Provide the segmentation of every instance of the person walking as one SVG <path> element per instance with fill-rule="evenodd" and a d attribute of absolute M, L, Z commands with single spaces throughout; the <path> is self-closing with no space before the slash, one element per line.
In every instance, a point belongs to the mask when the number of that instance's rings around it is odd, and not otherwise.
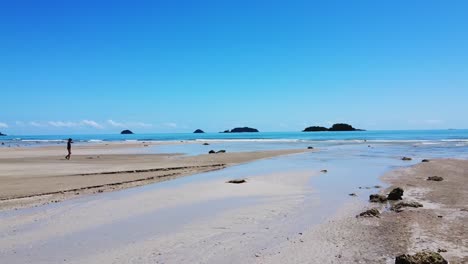
<path fill-rule="evenodd" d="M 72 152 L 71 154 L 71 144 L 73 143 L 71 138 L 69 138 L 67 144 L 68 155 L 65 157 L 67 160 L 70 160 L 71 156 Z"/>

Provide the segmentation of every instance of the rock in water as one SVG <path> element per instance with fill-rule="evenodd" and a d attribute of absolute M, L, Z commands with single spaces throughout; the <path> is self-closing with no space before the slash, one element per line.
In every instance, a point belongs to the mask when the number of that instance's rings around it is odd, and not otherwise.
<path fill-rule="evenodd" d="M 230 180 L 226 183 L 239 184 L 244 183 L 247 181 L 244 179 L 233 179 L 235 180 Z"/>
<path fill-rule="evenodd" d="M 359 214 L 359 216 L 364 217 L 379 217 L 380 213 L 378 209 L 374 208 L 370 209 L 366 211 Z"/>
<path fill-rule="evenodd" d="M 231 133 L 235 133 L 252 132 L 260 132 L 257 129 L 248 127 L 238 127 L 233 129 L 229 132 Z"/>
<path fill-rule="evenodd" d="M 413 159 L 409 157 L 404 157 L 400 160 L 406 161 L 410 161 Z"/>
<path fill-rule="evenodd" d="M 443 177 L 437 176 L 431 176 L 426 179 L 429 181 L 443 181 L 444 179 Z"/>
<path fill-rule="evenodd" d="M 402 188 L 397 187 L 390 192 L 387 197 L 388 200 L 402 200 L 402 198 L 404 191 Z"/>
<path fill-rule="evenodd" d="M 6 136 L 8 135 L 1 133 L 3 132 L 0 132 L 0 136 Z"/>
<path fill-rule="evenodd" d="M 129 130 L 124 130 L 120 133 L 123 134 L 135 134 L 131 131 Z"/>
<path fill-rule="evenodd" d="M 309 145 L 308 149 L 314 149 L 314 147 L 310 146 Z"/>
<path fill-rule="evenodd" d="M 385 195 L 375 194 L 371 194 L 369 200 L 371 202 L 376 202 L 376 203 L 378 202 L 382 203 L 387 201 L 387 197 L 383 196 Z"/>
<path fill-rule="evenodd" d="M 210 154 L 214 154 L 217 153 L 213 150 L 210 150 L 209 153 Z"/>
<path fill-rule="evenodd" d="M 448 264 L 447 260 L 446 260 L 438 253 L 430 251 L 422 251 L 424 252 L 419 252 L 414 255 L 408 255 L 408 254 L 397 256 L 395 260 L 395 264 Z"/>
<path fill-rule="evenodd" d="M 226 150 L 220 150 L 215 153 L 226 153 Z"/>
<path fill-rule="evenodd" d="M 303 130 L 303 132 L 317 132 L 328 131 L 328 128 L 319 126 L 310 126 L 312 127 L 308 127 Z"/>
<path fill-rule="evenodd" d="M 428 159 L 424 159 L 420 162 L 429 162 L 429 160 Z"/>
<path fill-rule="evenodd" d="M 205 142 L 205 143 L 202 144 L 204 145 L 207 146 L 205 145 L 210 145 L 210 144 Z"/>
<path fill-rule="evenodd" d="M 198 129 L 193 132 L 194 133 L 205 133 L 203 130 L 199 129 Z"/>

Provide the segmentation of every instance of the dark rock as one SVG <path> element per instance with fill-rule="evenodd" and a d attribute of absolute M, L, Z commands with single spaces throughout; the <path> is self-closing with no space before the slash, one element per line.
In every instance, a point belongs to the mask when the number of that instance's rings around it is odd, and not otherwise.
<path fill-rule="evenodd" d="M 232 133 L 236 133 L 253 132 L 260 132 L 257 129 L 248 127 L 238 127 L 233 129 L 229 132 Z"/>
<path fill-rule="evenodd" d="M 210 150 L 209 153 L 210 154 L 214 154 L 217 153 L 213 150 Z"/>
<path fill-rule="evenodd" d="M 6 136 L 8 135 L 1 133 L 3 132 L 0 132 L 0 136 Z"/>
<path fill-rule="evenodd" d="M 226 183 L 238 184 L 241 184 L 246 182 L 246 180 L 244 179 L 236 179 L 232 180 L 230 180 Z"/>
<path fill-rule="evenodd" d="M 120 133 L 123 134 L 135 134 L 131 131 L 129 130 L 124 130 Z"/>
<path fill-rule="evenodd" d="M 438 253 L 430 251 L 421 251 L 423 252 L 419 252 L 414 255 L 408 255 L 408 254 L 397 256 L 395 260 L 395 264 L 448 264 L 448 262 Z"/>
<path fill-rule="evenodd" d="M 320 171 L 323 173 L 327 173 L 329 171 L 325 169 L 324 169 Z"/>
<path fill-rule="evenodd" d="M 1 144 L 1 145 L 5 145 L 3 141 Z"/>
<path fill-rule="evenodd" d="M 339 123 L 338 124 L 334 124 L 329 130 L 330 131 L 356 131 L 359 129 L 356 129 L 350 125 L 349 124 Z"/>
<path fill-rule="evenodd" d="M 310 146 L 309 145 L 308 149 L 314 149 L 314 147 Z"/>
<path fill-rule="evenodd" d="M 378 203 L 383 203 L 387 201 L 387 197 L 383 196 L 385 195 L 375 194 L 371 194 L 369 198 L 370 203 L 371 202 Z"/>
<path fill-rule="evenodd" d="M 374 208 L 370 209 L 366 211 L 359 214 L 360 217 L 379 217 L 380 215 L 380 213 L 378 209 Z"/>
<path fill-rule="evenodd" d="M 402 188 L 397 187 L 390 192 L 387 197 L 388 200 L 402 200 L 402 198 L 404 191 Z"/>
<path fill-rule="evenodd" d="M 220 150 L 215 153 L 226 153 L 226 150 Z"/>
<path fill-rule="evenodd" d="M 429 160 L 428 159 L 424 159 L 420 162 L 429 162 Z"/>
<path fill-rule="evenodd" d="M 354 193 L 350 193 L 349 196 L 357 197 L 356 196 L 358 195 Z"/>
<path fill-rule="evenodd" d="M 440 249 L 439 247 L 438 252 L 439 253 L 445 253 L 448 251 L 445 249 Z"/>
<path fill-rule="evenodd" d="M 310 126 L 312 127 L 308 127 L 303 130 L 303 132 L 317 132 L 328 131 L 328 128 L 319 126 Z"/>
<path fill-rule="evenodd" d="M 210 145 L 210 144 L 205 142 L 205 143 L 202 144 L 204 145 L 207 146 L 205 145 Z"/>
<path fill-rule="evenodd" d="M 409 157 L 404 157 L 400 160 L 406 161 L 410 161 L 413 159 Z"/>
<path fill-rule="evenodd" d="M 226 131 L 222 132 L 223 133 L 230 133 L 230 130 L 224 130 Z"/>
<path fill-rule="evenodd" d="M 194 133 L 205 133 L 203 130 L 199 129 L 198 129 L 193 132 Z"/>
<path fill-rule="evenodd" d="M 429 181 L 443 181 L 444 179 L 443 177 L 437 176 L 431 176 L 426 179 Z"/>
<path fill-rule="evenodd" d="M 423 207 L 423 205 L 417 202 L 405 202 L 401 201 L 403 202 L 399 202 L 393 205 L 391 208 L 392 211 L 399 212 L 403 211 L 403 208 L 406 207 L 411 207 L 416 208 Z"/>
<path fill-rule="evenodd" d="M 378 185 L 376 185 L 372 187 L 379 189 L 383 187 L 379 185 Z"/>

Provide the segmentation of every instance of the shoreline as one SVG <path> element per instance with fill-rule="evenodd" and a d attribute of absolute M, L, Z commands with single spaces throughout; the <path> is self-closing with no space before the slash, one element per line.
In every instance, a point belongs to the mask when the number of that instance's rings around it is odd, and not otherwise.
<path fill-rule="evenodd" d="M 189 156 L 178 154 L 118 154 L 135 148 L 135 144 L 100 144 L 96 145 L 78 146 L 73 149 L 74 154 L 71 161 L 66 161 L 58 154 L 63 152 L 63 148 L 53 147 L 22 149 L 18 151 L 12 151 L 0 152 L 0 210 L 29 207 L 52 202 L 56 203 L 68 199 L 85 195 L 113 191 L 161 182 L 195 174 L 217 170 L 247 162 L 279 156 L 303 153 L 314 151 L 305 149 L 298 149 L 224 153 Z M 141 147 L 141 143 L 136 145 Z"/>

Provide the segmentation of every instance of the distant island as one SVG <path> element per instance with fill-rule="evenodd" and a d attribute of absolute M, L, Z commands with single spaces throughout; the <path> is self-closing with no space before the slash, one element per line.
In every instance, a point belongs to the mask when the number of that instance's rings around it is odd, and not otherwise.
<path fill-rule="evenodd" d="M 199 129 L 198 129 L 193 132 L 194 133 L 205 133 L 203 130 Z"/>
<path fill-rule="evenodd" d="M 303 132 L 312 132 L 331 131 L 364 131 L 366 130 L 358 129 L 357 129 L 348 124 L 340 123 L 336 124 L 335 124 L 330 128 L 329 128 L 318 126 L 314 126 L 308 127 L 303 130 Z"/>
<path fill-rule="evenodd" d="M 135 134 L 130 130 L 124 130 L 120 133 L 123 134 Z"/>
<path fill-rule="evenodd" d="M 248 127 L 239 127 L 235 128 L 231 130 L 226 130 L 222 133 L 236 133 L 253 132 L 260 132 L 257 129 Z"/>
<path fill-rule="evenodd" d="M 1 133 L 3 132 L 0 132 L 0 136 L 6 136 L 8 135 Z"/>

